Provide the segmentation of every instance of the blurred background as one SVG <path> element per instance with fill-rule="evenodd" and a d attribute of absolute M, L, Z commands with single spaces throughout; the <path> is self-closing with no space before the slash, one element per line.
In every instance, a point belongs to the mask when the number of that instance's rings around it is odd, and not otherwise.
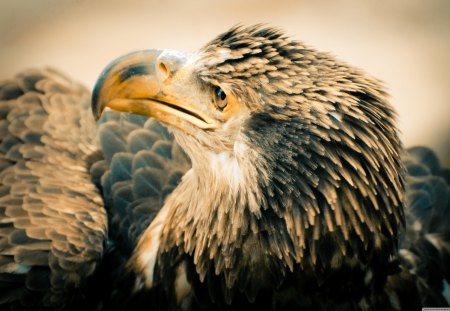
<path fill-rule="evenodd" d="M 320 50 L 328 51 L 349 63 L 362 68 L 385 82 L 392 96 L 392 102 L 400 116 L 400 126 L 405 145 L 426 144 L 438 150 L 441 160 L 450 163 L 450 0 L 317 0 L 313 1 L 291 0 L 221 0 L 217 1 L 199 0 L 184 1 L 178 0 L 0 0 L 0 80 L 8 78 L 28 67 L 49 66 L 57 68 L 91 88 L 102 69 L 113 59 L 129 51 L 147 48 L 168 48 L 194 52 L 215 36 L 236 24 L 266 23 L 286 30 L 292 37 Z"/>

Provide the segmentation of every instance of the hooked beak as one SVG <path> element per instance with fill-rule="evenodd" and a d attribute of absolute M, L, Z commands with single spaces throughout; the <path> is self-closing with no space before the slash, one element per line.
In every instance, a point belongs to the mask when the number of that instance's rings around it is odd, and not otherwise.
<path fill-rule="evenodd" d="M 189 55 L 178 52 L 151 49 L 131 53 L 117 59 L 107 66 L 101 74 L 94 88 L 92 99 L 92 111 L 97 120 L 101 117 L 103 110 L 107 107 L 115 111 L 126 112 L 152 117 L 167 124 L 182 128 L 184 123 L 187 122 L 201 129 L 214 129 L 218 127 L 217 121 L 198 107 L 198 103 L 192 102 L 192 96 L 187 96 L 193 89 L 179 81 L 177 73 L 189 59 Z"/>

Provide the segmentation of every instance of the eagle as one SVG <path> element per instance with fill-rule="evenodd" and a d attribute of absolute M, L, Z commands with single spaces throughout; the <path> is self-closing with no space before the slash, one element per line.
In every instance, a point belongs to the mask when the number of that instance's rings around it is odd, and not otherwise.
<path fill-rule="evenodd" d="M 382 82 L 326 53 L 320 52 L 288 37 L 283 31 L 265 25 L 243 26 L 239 24 L 215 38 L 196 53 L 152 49 L 134 52 L 118 58 L 104 68 L 92 92 L 55 69 L 30 69 L 0 84 L 0 308 L 7 310 L 139 310 L 384 310 L 418 310 L 422 307 L 447 307 L 450 276 L 450 170 L 442 166 L 433 150 L 423 147 L 404 149 L 399 138 L 396 115 Z"/>

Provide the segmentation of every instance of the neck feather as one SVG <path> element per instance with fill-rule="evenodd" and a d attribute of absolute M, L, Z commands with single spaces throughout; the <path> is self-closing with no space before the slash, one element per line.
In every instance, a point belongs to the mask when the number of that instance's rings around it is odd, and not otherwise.
<path fill-rule="evenodd" d="M 260 160 L 257 152 L 243 144 L 237 146 L 230 152 L 204 154 L 202 159 L 193 160 L 193 167 L 183 178 L 180 184 L 166 202 L 169 209 L 168 222 L 162 233 L 162 240 L 167 250 L 175 245 L 193 257 L 194 262 L 200 264 L 204 258 L 205 266 L 197 269 L 206 273 L 207 259 L 213 259 L 215 263 L 217 272 L 231 267 L 231 260 L 221 258 L 223 257 L 234 257 L 236 248 L 242 246 L 244 237 L 248 237 L 251 231 L 255 231 L 256 225 L 256 220 L 261 218 L 261 211 L 264 199 L 260 187 L 261 181 L 267 175 L 264 171 L 264 165 L 256 165 Z"/>

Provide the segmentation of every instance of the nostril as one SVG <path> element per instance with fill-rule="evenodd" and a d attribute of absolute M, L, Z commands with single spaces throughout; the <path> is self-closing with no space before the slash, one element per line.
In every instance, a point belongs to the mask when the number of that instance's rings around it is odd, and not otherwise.
<path fill-rule="evenodd" d="M 167 63 L 163 61 L 159 61 L 159 64 L 157 65 L 159 76 L 160 74 L 161 80 L 166 80 L 170 75 L 170 69 Z"/>

